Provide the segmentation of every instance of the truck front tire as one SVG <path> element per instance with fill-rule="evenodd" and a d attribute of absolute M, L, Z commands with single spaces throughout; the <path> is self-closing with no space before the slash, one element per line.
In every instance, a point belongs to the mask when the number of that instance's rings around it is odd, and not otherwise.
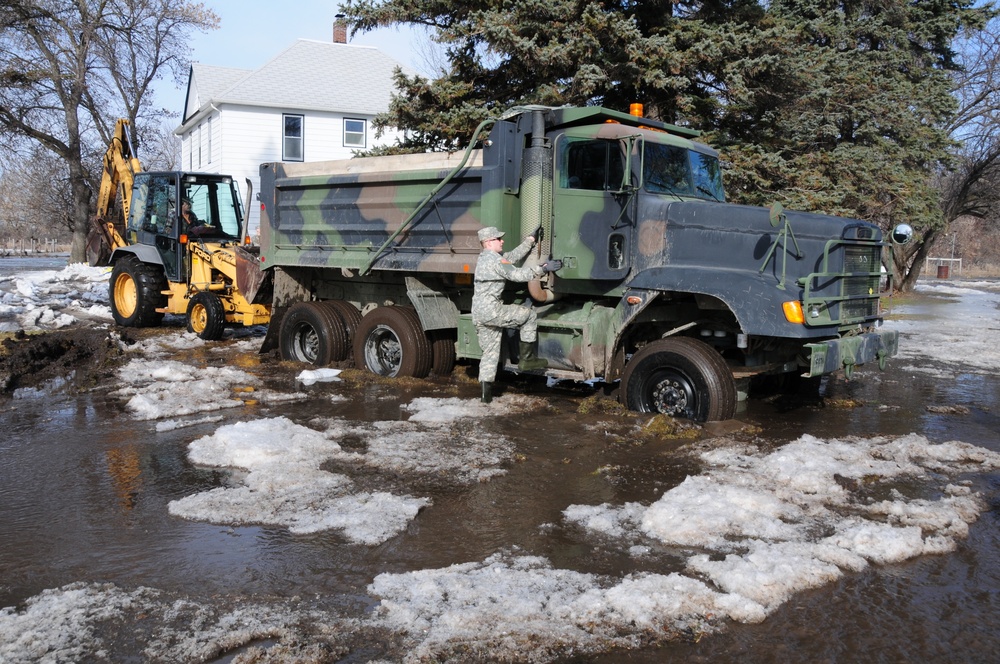
<path fill-rule="evenodd" d="M 137 256 L 129 254 L 116 261 L 109 282 L 109 299 L 114 320 L 117 325 L 125 327 L 156 327 L 162 322 L 164 314 L 156 309 L 166 307 L 166 298 L 162 293 L 167 287 L 166 279 L 160 266 L 143 263 Z"/>
<path fill-rule="evenodd" d="M 698 340 L 685 337 L 672 337 L 651 342 L 636 352 L 626 366 L 622 382 L 622 399 L 629 409 L 640 412 L 657 413 L 699 421 L 718 421 L 732 418 L 736 413 L 737 397 L 732 373 L 723 358 L 710 346 Z"/>
<path fill-rule="evenodd" d="M 363 317 L 356 332 L 353 347 L 355 367 L 366 369 L 378 375 L 389 377 L 426 377 L 430 372 L 433 361 L 432 346 L 422 329 L 416 312 L 410 308 L 398 306 L 383 306 L 372 311 Z"/>

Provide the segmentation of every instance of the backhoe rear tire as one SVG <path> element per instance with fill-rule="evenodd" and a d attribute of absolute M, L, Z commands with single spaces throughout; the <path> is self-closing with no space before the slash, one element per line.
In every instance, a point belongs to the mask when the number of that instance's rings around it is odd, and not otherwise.
<path fill-rule="evenodd" d="M 196 334 L 202 339 L 208 341 L 214 341 L 222 338 L 225 327 L 225 308 L 220 298 L 215 294 L 208 292 L 199 292 L 192 297 L 187 308 L 187 330 Z"/>
<path fill-rule="evenodd" d="M 164 315 L 162 311 L 156 310 L 166 308 L 167 298 L 163 293 L 167 288 L 166 278 L 160 266 L 143 263 L 136 255 L 127 255 L 116 261 L 109 282 L 109 298 L 113 317 L 117 325 L 125 327 L 153 327 L 161 325 Z"/>

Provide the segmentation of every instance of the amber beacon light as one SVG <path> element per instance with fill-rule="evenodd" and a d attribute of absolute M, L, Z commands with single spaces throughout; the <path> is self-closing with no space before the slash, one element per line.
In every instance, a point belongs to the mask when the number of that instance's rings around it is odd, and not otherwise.
<path fill-rule="evenodd" d="M 643 117 L 644 112 L 643 103 L 631 103 L 629 111 L 630 115 L 637 117 Z"/>

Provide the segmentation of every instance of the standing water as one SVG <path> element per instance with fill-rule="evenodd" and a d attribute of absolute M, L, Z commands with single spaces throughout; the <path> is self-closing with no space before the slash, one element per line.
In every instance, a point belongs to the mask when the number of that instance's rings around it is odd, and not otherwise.
<path fill-rule="evenodd" d="M 836 376 L 792 393 L 756 393 L 736 421 L 698 428 L 616 411 L 578 387 L 512 379 L 494 404 L 482 406 L 467 366 L 444 379 L 382 382 L 348 370 L 335 377 L 257 354 L 263 330 L 250 330 L 207 345 L 169 316 L 163 328 L 122 338 L 110 328 L 104 274 L 55 272 L 43 282 L 0 276 L 0 326 L 82 313 L 77 324 L 113 341 L 121 356 L 104 370 L 83 366 L 5 394 L 0 403 L 0 608 L 0 662 L 67 661 L 351 661 L 419 659 L 543 661 L 992 661 L 1000 650 L 1000 511 L 1000 382 L 997 378 L 997 283 L 924 284 L 887 323 L 902 330 L 901 352 L 885 372 L 865 367 L 849 383 Z"/>

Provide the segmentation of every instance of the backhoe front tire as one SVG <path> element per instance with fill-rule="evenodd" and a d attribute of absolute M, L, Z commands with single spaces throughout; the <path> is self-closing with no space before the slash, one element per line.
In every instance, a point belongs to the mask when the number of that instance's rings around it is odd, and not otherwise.
<path fill-rule="evenodd" d="M 187 331 L 197 334 L 201 339 L 208 341 L 214 341 L 222 338 L 225 326 L 225 309 L 221 300 L 217 295 L 207 292 L 199 292 L 192 297 L 187 308 Z"/>
<path fill-rule="evenodd" d="M 109 282 L 109 298 L 113 317 L 117 325 L 124 327 L 154 327 L 160 325 L 164 315 L 162 311 L 156 310 L 166 308 L 166 296 L 162 293 L 167 287 L 166 278 L 160 266 L 143 263 L 134 255 L 126 255 L 115 263 Z"/>

